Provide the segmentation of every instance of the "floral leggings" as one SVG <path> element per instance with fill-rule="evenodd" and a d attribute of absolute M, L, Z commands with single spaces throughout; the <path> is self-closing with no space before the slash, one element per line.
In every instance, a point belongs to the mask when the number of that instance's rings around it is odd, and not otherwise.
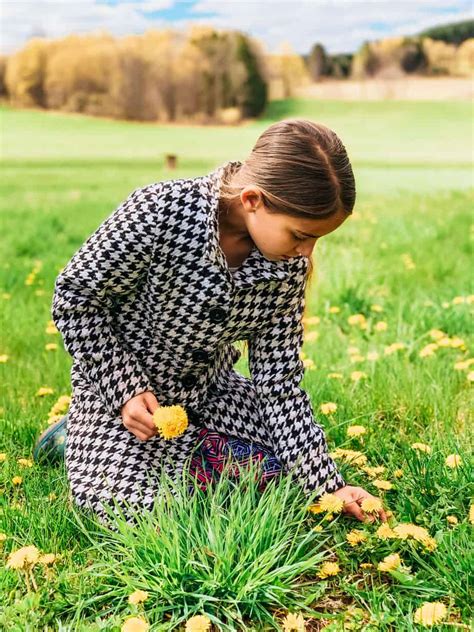
<path fill-rule="evenodd" d="M 272 452 L 260 444 L 256 443 L 251 444 L 242 439 L 215 432 L 203 427 L 199 434 L 200 446 L 194 453 L 190 463 L 189 472 L 202 490 L 206 489 L 209 482 L 217 480 L 222 472 L 226 461 L 237 461 L 240 466 L 248 465 L 250 461 L 261 463 L 260 473 L 259 490 L 263 491 L 270 480 L 274 479 L 282 473 L 282 466 Z M 239 467 L 229 469 L 228 475 L 232 478 L 239 478 Z M 188 490 L 192 491 L 192 487 Z"/>

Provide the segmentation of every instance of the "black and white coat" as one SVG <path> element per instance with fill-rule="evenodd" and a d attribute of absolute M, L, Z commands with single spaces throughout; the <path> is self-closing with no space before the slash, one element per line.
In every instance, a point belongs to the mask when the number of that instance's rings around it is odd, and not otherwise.
<path fill-rule="evenodd" d="M 231 273 L 219 243 L 218 208 L 220 185 L 227 169 L 236 169 L 241 163 L 228 162 L 205 176 L 157 182 L 134 190 L 83 244 L 56 279 L 52 316 L 73 359 L 71 374 L 73 394 L 69 415 L 66 462 L 72 494 L 77 503 L 101 511 L 104 501 L 112 496 L 149 507 L 158 491 L 157 477 L 149 474 L 161 464 L 172 474 L 181 473 L 185 461 L 196 446 L 198 429 L 205 427 L 269 447 L 287 472 L 293 469 L 306 492 L 336 490 L 345 484 L 328 452 L 323 430 L 314 420 L 310 399 L 300 385 L 304 371 L 300 353 L 303 338 L 302 315 L 308 261 L 303 257 L 273 262 L 265 259 L 256 246 L 238 269 Z M 142 443 L 123 426 L 120 411 L 126 401 L 147 389 L 153 392 L 161 405 L 181 404 L 189 411 L 192 421 L 183 436 L 166 441 L 158 436 Z M 232 369 L 241 352 L 231 343 L 248 340 L 250 379 Z"/>

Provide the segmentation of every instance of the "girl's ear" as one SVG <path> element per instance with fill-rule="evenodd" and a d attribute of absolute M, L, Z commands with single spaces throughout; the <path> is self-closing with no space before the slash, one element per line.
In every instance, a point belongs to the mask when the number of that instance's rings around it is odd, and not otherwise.
<path fill-rule="evenodd" d="M 245 210 L 249 212 L 253 212 L 261 205 L 263 205 L 263 197 L 259 189 L 252 187 L 248 186 L 243 189 L 240 195 L 241 202 Z"/>

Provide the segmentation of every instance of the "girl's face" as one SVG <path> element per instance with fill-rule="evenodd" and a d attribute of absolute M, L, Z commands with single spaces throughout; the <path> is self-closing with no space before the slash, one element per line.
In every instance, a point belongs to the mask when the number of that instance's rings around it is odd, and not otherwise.
<path fill-rule="evenodd" d="M 264 205 L 261 194 L 257 188 L 247 187 L 241 192 L 240 200 L 242 204 L 243 217 L 249 234 L 255 245 L 265 257 L 270 260 L 288 259 L 297 256 L 310 257 L 318 239 L 330 233 L 340 226 L 347 219 L 348 214 L 341 210 L 329 218 L 324 219 L 302 218 L 294 217 L 287 214 L 270 211 Z"/>

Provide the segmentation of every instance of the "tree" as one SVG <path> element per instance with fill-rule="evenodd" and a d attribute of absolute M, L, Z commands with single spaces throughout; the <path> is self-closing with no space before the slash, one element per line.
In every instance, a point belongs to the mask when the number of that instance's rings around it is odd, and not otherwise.
<path fill-rule="evenodd" d="M 311 49 L 307 62 L 308 69 L 310 76 L 313 81 L 319 81 L 322 76 L 327 76 L 329 73 L 330 67 L 328 58 L 325 50 L 322 44 L 316 42 Z"/>

